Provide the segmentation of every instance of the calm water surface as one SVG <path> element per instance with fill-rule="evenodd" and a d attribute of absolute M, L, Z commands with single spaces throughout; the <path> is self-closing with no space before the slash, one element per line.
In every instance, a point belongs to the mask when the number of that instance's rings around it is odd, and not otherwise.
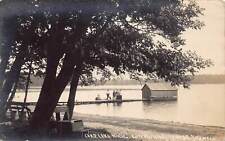
<path fill-rule="evenodd" d="M 103 104 L 81 105 L 77 105 L 74 110 L 79 113 L 99 115 L 121 117 L 127 117 L 148 119 L 152 119 L 164 121 L 172 121 L 186 123 L 204 125 L 217 126 L 221 126 L 225 127 L 225 84 L 198 84 L 200 85 L 194 84 L 188 89 L 179 88 L 178 99 L 177 101 L 169 102 L 132 102 L 117 104 Z M 121 88 L 121 86 L 102 86 L 97 90 L 78 90 L 76 98 L 77 101 L 88 100 L 94 100 L 98 93 L 102 98 L 105 98 L 107 89 Z M 140 86 L 129 86 L 130 90 L 121 90 L 124 99 L 141 99 L 141 93 Z M 28 101 L 36 101 L 38 97 L 39 92 L 30 91 L 28 98 Z M 14 100 L 17 101 L 23 101 L 24 94 L 22 92 L 18 92 Z M 68 92 L 67 90 L 61 98 L 60 101 L 66 101 L 68 96 Z M 112 93 L 112 90 L 109 91 Z"/>

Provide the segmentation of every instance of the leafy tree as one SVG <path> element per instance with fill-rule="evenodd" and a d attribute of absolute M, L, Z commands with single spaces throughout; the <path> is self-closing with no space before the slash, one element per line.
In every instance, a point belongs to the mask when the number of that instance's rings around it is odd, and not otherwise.
<path fill-rule="evenodd" d="M 7 17 L 7 20 L 4 20 L 3 29 L 7 31 L 3 32 L 4 36 L 5 35 L 2 42 L 1 51 L 1 60 L 2 60 L 0 64 L 1 66 L 1 86 L 0 93 L 1 91 L 0 100 L 0 115 L 1 119 L 4 118 L 5 113 L 7 109 L 7 104 L 6 104 L 8 99 L 12 100 L 15 92 L 15 90 L 12 90 L 17 88 L 17 85 L 22 84 L 21 78 L 26 77 L 28 68 L 29 68 L 30 62 L 34 61 L 33 64 L 39 68 L 33 66 L 32 70 L 32 74 L 33 74 L 35 70 L 42 68 L 44 64 L 43 63 L 39 54 L 40 54 L 35 46 L 37 42 L 34 41 L 34 34 L 31 33 L 32 29 L 27 26 L 31 26 L 29 22 L 29 21 L 31 17 L 21 16 L 20 17 L 16 16 L 11 16 L 13 17 Z M 7 32 L 8 26 L 10 26 L 9 33 Z M 11 93 L 11 97 L 9 99 L 9 97 Z M 12 29 L 11 27 L 12 24 Z"/>
<path fill-rule="evenodd" d="M 45 77 L 37 104 L 30 123 L 32 128 L 42 131 L 48 126 L 48 122 L 61 95 L 66 86 L 72 77 L 71 95 L 67 104 L 72 105 L 70 101 L 74 101 L 76 88 L 79 80 L 83 74 L 90 76 L 88 72 L 92 72 L 96 68 L 104 71 L 107 68 L 111 68 L 117 75 L 127 72 L 139 74 L 142 73 L 151 76 L 156 76 L 170 82 L 175 85 L 186 84 L 190 79 L 189 73 L 193 74 L 203 68 L 210 65 L 211 61 L 202 59 L 195 54 L 190 52 L 184 52 L 181 47 L 185 43 L 180 34 L 188 28 L 200 29 L 203 24 L 195 18 L 202 14 L 202 10 L 194 1 L 170 0 L 142 0 L 138 1 L 134 0 L 88 0 L 84 1 L 74 0 L 60 1 L 54 2 L 50 1 L 35 1 L 34 3 L 22 2 L 20 4 L 28 9 L 29 12 L 22 11 L 17 17 L 26 20 L 19 21 L 19 25 L 20 33 L 16 41 L 22 44 L 17 48 L 22 51 L 20 55 L 26 57 L 28 53 L 24 54 L 30 48 L 37 53 L 33 56 L 40 56 L 39 60 L 46 60 L 46 68 Z M 59 65 L 61 69 L 57 72 Z"/>

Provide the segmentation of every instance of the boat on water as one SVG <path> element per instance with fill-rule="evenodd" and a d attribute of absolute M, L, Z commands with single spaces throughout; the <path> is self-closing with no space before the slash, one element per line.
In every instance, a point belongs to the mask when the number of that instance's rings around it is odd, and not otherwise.
<path fill-rule="evenodd" d="M 98 94 L 96 98 L 94 99 L 97 100 L 102 100 L 99 94 Z"/>

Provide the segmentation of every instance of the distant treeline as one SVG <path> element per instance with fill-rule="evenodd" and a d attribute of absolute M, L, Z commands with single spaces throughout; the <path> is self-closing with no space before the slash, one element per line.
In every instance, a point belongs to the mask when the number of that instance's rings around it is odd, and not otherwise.
<path fill-rule="evenodd" d="M 225 75 L 197 75 L 196 77 L 195 75 L 192 81 L 192 83 L 197 84 L 211 83 L 215 83 L 217 84 L 221 83 L 225 83 Z"/>
<path fill-rule="evenodd" d="M 194 84 L 218 84 L 225 83 L 225 75 L 195 75 L 197 76 L 193 76 L 192 79 L 191 83 Z M 106 81 L 106 85 L 133 85 L 142 83 L 142 84 L 146 82 L 142 81 L 142 82 L 135 80 L 111 80 L 107 82 Z M 157 82 L 162 80 L 150 80 L 152 81 L 147 81 L 150 82 Z"/>
<path fill-rule="evenodd" d="M 195 76 L 194 76 L 192 81 L 191 82 L 191 83 L 196 84 L 205 84 L 209 83 L 213 84 L 212 83 L 216 84 L 225 83 L 225 75 L 197 75 Z M 113 79 L 111 80 L 106 82 L 105 85 L 136 85 L 143 84 L 146 83 L 142 81 L 142 82 L 135 80 L 123 80 Z M 39 77 L 33 77 L 31 78 L 32 82 L 31 86 L 41 86 L 43 82 L 43 79 Z M 151 80 L 153 81 L 148 81 L 151 82 L 157 82 L 161 80 Z"/>

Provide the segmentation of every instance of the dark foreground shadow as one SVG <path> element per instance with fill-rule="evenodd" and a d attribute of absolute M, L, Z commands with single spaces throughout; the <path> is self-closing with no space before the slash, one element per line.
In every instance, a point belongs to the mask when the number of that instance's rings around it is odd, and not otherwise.
<path fill-rule="evenodd" d="M 52 132 L 47 135 L 39 135 L 32 133 L 29 131 L 29 127 L 26 125 L 20 126 L 7 122 L 9 123 L 1 123 L 0 126 L 0 140 L 5 141 L 51 141 L 90 141 L 94 140 L 111 141 L 129 141 L 134 139 L 113 137 L 110 132 L 109 132 L 105 129 L 83 128 L 85 129 L 81 131 L 71 132 L 67 133 L 65 132 L 61 134 Z"/>

